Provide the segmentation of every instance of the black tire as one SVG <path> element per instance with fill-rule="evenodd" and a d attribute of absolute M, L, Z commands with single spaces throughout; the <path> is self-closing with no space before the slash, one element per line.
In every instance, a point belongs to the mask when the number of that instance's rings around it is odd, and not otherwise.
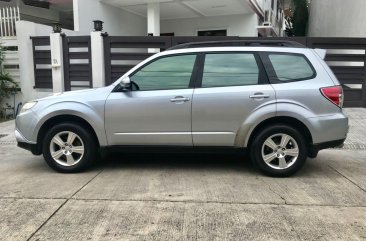
<path fill-rule="evenodd" d="M 43 155 L 46 162 L 51 168 L 59 172 L 66 173 L 74 173 L 83 171 L 96 161 L 98 158 L 98 154 L 96 141 L 94 137 L 90 131 L 81 125 L 76 123 L 70 122 L 64 122 L 56 125 L 49 130 L 46 134 L 43 141 Z M 84 147 L 84 151 L 82 155 L 75 152 L 73 155 L 73 159 L 79 159 L 74 165 L 67 166 L 66 155 L 63 154 L 61 158 L 65 158 L 66 164 L 62 165 L 60 164 L 63 160 L 56 161 L 51 154 L 51 142 L 54 137 L 58 134 L 63 133 L 69 133 L 71 132 L 77 135 L 73 144 Z M 65 137 L 63 136 L 68 134 L 61 134 L 60 136 L 63 141 L 65 141 Z M 58 149 L 58 145 L 55 145 Z M 61 152 L 61 146 L 59 150 Z M 66 139 L 67 142 L 67 136 Z"/>
<path fill-rule="evenodd" d="M 264 173 L 269 176 L 280 177 L 287 177 L 292 175 L 298 171 L 304 164 L 307 158 L 307 144 L 305 139 L 298 130 L 292 127 L 285 125 L 276 124 L 272 126 L 268 126 L 258 132 L 254 138 L 251 146 L 250 153 L 251 159 L 254 165 L 258 168 Z M 271 163 L 267 164 L 262 156 L 262 147 L 268 149 L 268 146 L 263 147 L 266 140 L 271 137 L 277 138 L 276 135 L 285 134 L 289 136 L 294 139 L 297 145 L 298 151 L 298 155 L 296 159 L 291 156 L 286 156 L 286 158 L 289 158 L 289 161 L 286 160 L 286 164 L 290 163 L 292 164 L 283 169 L 277 169 L 271 166 L 275 166 L 277 161 L 279 167 L 280 163 L 279 158 L 276 157 Z M 271 154 L 272 149 L 269 149 L 269 154 Z M 294 144 L 290 140 L 289 145 Z M 278 142 L 273 142 L 278 145 Z M 277 152 L 273 152 L 274 154 Z M 281 152 L 281 150 L 278 151 Z"/>

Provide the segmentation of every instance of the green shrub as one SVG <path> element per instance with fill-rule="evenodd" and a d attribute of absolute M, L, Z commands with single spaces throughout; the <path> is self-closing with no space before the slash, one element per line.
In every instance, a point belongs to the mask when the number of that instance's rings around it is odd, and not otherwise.
<path fill-rule="evenodd" d="M 13 94 L 19 90 L 19 87 L 17 83 L 13 80 L 9 74 L 4 71 L 3 62 L 4 64 L 5 56 L 3 47 L 0 46 L 0 103 L 6 98 Z"/>

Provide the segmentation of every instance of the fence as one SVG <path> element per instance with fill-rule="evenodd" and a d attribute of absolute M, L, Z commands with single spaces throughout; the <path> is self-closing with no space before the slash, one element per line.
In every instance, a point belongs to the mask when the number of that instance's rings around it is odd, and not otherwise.
<path fill-rule="evenodd" d="M 296 37 L 294 38 L 271 38 L 271 40 L 289 40 L 296 41 L 310 48 L 321 48 L 327 50 L 326 61 L 340 81 L 344 89 L 345 98 L 344 107 L 366 107 L 366 38 L 318 38 Z M 189 42 L 225 40 L 258 40 L 258 38 L 228 37 L 152 37 L 146 36 L 136 37 L 104 36 L 103 43 L 104 50 L 105 82 L 108 85 L 125 73 L 131 68 L 153 54 L 148 50 L 155 49 L 162 51 L 175 45 Z M 67 59 L 64 63 L 65 77 L 65 90 L 71 90 L 70 81 L 76 81 L 83 82 L 83 86 L 75 85 L 77 87 L 92 87 L 92 80 L 90 36 L 88 41 L 85 36 L 82 44 L 74 47 L 84 47 L 84 52 L 70 52 L 70 45 L 64 42 L 64 60 Z M 83 64 L 72 64 L 68 59 L 84 59 Z M 82 38 L 80 37 L 64 37 L 72 42 L 72 38 Z M 39 59 L 39 55 L 35 54 L 35 64 Z M 43 75 L 46 72 L 42 71 Z"/>
<path fill-rule="evenodd" d="M 32 37 L 33 58 L 34 72 L 35 83 L 34 88 L 40 88 L 38 89 L 47 88 L 52 88 L 52 77 L 51 60 L 50 39 L 47 35 L 46 37 Z"/>
<path fill-rule="evenodd" d="M 345 99 L 345 107 L 366 107 L 366 71 L 365 67 L 366 55 L 366 39 L 362 38 L 318 38 L 296 37 L 294 38 L 271 38 L 271 40 L 290 40 L 298 42 L 310 48 L 318 48 L 327 49 L 326 61 L 340 81 L 344 89 Z M 138 37 L 138 44 L 135 37 L 111 37 L 107 36 L 104 41 L 106 70 L 105 68 L 106 77 L 106 84 L 110 84 L 140 61 L 151 55 L 147 51 L 148 48 L 156 48 L 165 49 L 175 45 L 189 42 L 227 40 L 256 40 L 259 38 L 233 37 L 163 37 Z M 138 47 L 138 52 L 123 52 L 113 53 L 117 47 L 122 48 L 127 46 Z M 129 65 L 118 65 L 115 60 L 135 60 Z M 143 49 L 146 53 L 140 53 Z M 111 42 L 114 44 L 109 44 Z"/>
<path fill-rule="evenodd" d="M 366 39 L 362 38 L 307 38 L 307 46 L 310 48 L 318 48 L 327 49 L 326 61 L 343 86 L 345 97 L 345 107 L 366 107 Z"/>
<path fill-rule="evenodd" d="M 91 44 L 90 36 L 75 36 L 69 37 L 63 36 L 63 50 L 64 72 L 64 82 L 66 91 L 79 89 L 82 88 L 93 88 L 92 81 Z"/>
<path fill-rule="evenodd" d="M 20 20 L 19 8 L 17 7 L 7 7 L 5 8 L 1 8 L 0 11 L 0 37 L 11 37 L 16 36 L 16 31 L 15 22 Z"/>

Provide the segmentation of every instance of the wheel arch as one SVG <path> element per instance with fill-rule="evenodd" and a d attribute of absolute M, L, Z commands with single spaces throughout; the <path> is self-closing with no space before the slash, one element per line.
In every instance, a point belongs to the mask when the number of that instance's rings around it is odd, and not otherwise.
<path fill-rule="evenodd" d="M 246 147 L 250 147 L 255 137 L 260 130 L 268 126 L 279 124 L 290 126 L 298 130 L 306 139 L 307 144 L 310 146 L 313 142 L 313 138 L 309 129 L 304 123 L 297 119 L 293 117 L 285 116 L 275 116 L 277 117 L 272 117 L 265 120 L 264 120 L 254 127 L 252 131 L 249 134 L 246 143 Z"/>
<path fill-rule="evenodd" d="M 96 133 L 94 129 L 89 122 L 82 118 L 76 115 L 64 114 L 65 115 L 60 115 L 54 116 L 45 121 L 40 128 L 38 132 L 37 139 L 37 154 L 42 154 L 42 146 L 43 140 L 48 130 L 54 126 L 61 123 L 75 123 L 81 125 L 89 131 L 92 135 L 98 147 L 100 147 L 100 143 Z"/>

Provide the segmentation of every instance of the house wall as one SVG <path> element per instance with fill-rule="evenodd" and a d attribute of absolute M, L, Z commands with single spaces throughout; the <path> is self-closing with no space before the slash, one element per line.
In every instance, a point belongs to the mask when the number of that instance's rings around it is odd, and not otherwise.
<path fill-rule="evenodd" d="M 197 36 L 197 30 L 223 29 L 227 29 L 227 36 L 240 36 L 257 37 L 257 32 L 256 27 L 258 24 L 258 17 L 254 14 L 244 14 L 242 15 L 221 16 L 209 17 L 194 18 L 186 19 L 164 20 L 161 21 L 161 33 L 174 32 L 175 36 Z"/>
<path fill-rule="evenodd" d="M 88 34 L 94 30 L 92 20 L 101 20 L 104 22 L 104 26 L 103 30 L 107 32 L 111 35 L 132 36 L 145 36 L 147 33 L 147 22 L 146 18 L 138 16 L 129 12 L 123 10 L 119 8 L 115 7 L 99 2 L 99 0 L 74 0 L 74 20 L 75 30 L 82 34 Z"/>
<path fill-rule="evenodd" d="M 52 8 L 52 3 L 49 9 L 43 8 L 27 5 L 22 1 L 13 0 L 9 2 L 1 2 L 1 7 L 14 7 L 18 6 L 20 13 L 20 19 L 22 20 L 39 23 L 47 25 L 51 25 L 52 23 L 57 22 L 61 23 L 63 28 L 68 29 L 72 29 L 74 28 L 72 19 L 70 20 L 67 18 L 70 13 L 60 12 Z"/>
<path fill-rule="evenodd" d="M 366 27 L 364 17 L 366 10 L 366 0 L 354 0 L 350 1 L 338 0 L 312 0 L 310 6 L 310 11 L 308 35 L 312 37 L 366 37 Z"/>

